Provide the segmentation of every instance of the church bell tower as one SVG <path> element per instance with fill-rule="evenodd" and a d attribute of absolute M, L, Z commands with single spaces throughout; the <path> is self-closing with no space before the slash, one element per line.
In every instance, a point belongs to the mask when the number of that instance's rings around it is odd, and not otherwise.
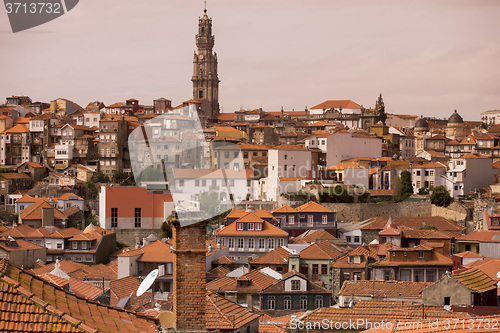
<path fill-rule="evenodd" d="M 196 39 L 197 53 L 195 50 L 193 61 L 193 75 L 192 79 L 193 85 L 193 99 L 204 100 L 208 100 L 208 110 L 204 110 L 204 114 L 205 118 L 214 118 L 219 112 L 218 91 L 219 85 L 219 81 L 217 69 L 217 54 L 213 52 L 214 40 L 212 33 L 212 20 L 207 15 L 207 11 L 205 8 L 203 17 L 199 19 L 199 27 Z"/>

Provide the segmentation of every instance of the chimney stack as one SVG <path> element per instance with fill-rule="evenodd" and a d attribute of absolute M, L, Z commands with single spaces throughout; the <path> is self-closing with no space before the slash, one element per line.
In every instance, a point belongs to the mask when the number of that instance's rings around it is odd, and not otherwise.
<path fill-rule="evenodd" d="M 42 210 L 42 226 L 54 226 L 54 208 L 52 207 L 43 207 Z"/>
<path fill-rule="evenodd" d="M 172 222 L 172 235 L 173 233 L 172 250 L 174 257 L 173 282 L 173 290 L 172 294 L 173 300 L 174 326 L 177 332 L 207 332 L 205 315 L 206 309 L 206 244 L 205 240 L 206 232 L 206 221 L 204 221 L 182 227 L 177 219 Z"/>

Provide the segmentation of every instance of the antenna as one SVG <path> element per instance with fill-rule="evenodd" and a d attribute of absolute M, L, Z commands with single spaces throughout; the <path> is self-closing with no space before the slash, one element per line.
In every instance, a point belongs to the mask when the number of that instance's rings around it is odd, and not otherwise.
<path fill-rule="evenodd" d="M 149 273 L 140 285 L 137 290 L 136 295 L 140 296 L 146 292 L 152 285 L 158 276 L 159 270 L 155 269 Z"/>

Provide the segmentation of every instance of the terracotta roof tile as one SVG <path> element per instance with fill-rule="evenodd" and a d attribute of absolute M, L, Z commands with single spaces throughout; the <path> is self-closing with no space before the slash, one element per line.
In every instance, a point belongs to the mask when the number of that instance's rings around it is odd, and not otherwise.
<path fill-rule="evenodd" d="M 121 278 L 110 282 L 110 291 L 112 295 L 112 299 L 111 304 L 115 306 L 120 299 L 131 296 L 137 289 L 141 283 L 138 279 L 132 276 L 126 276 L 128 277 Z"/>
<path fill-rule="evenodd" d="M 92 285 L 93 284 L 86 283 L 75 278 L 71 278 L 68 280 L 64 278 L 49 273 L 39 277 L 62 288 L 67 287 L 69 291 L 79 296 L 89 300 L 93 300 L 103 293 L 103 290 Z"/>
<path fill-rule="evenodd" d="M 483 293 L 490 290 L 496 290 L 497 286 L 495 281 L 490 277 L 482 271 L 476 268 L 473 268 L 457 274 L 453 274 L 451 277 L 455 280 L 466 286 L 468 288 L 473 292 L 478 293 Z"/>
<path fill-rule="evenodd" d="M 213 280 L 215 279 L 219 279 L 227 275 L 231 270 L 223 266 L 218 266 L 208 272 L 206 274 L 207 279 Z"/>
<path fill-rule="evenodd" d="M 491 242 L 500 243 L 500 231 L 486 230 L 482 230 L 478 231 L 475 231 L 457 238 L 457 241 L 470 241 L 487 242 Z"/>
<path fill-rule="evenodd" d="M 346 296 L 350 295 L 359 296 L 375 297 L 400 298 L 421 298 L 422 290 L 433 284 L 432 282 L 416 282 L 396 281 L 360 280 L 358 281 L 348 281 L 344 282 L 339 294 Z"/>
<path fill-rule="evenodd" d="M 296 208 L 298 212 L 304 212 L 306 213 L 311 212 L 321 212 L 321 213 L 325 212 L 332 213 L 333 211 L 315 202 L 311 201 L 307 203 L 300 206 Z"/>
<path fill-rule="evenodd" d="M 282 247 L 277 249 L 276 249 L 265 254 L 249 262 L 251 264 L 256 264 L 263 265 L 261 264 L 270 265 L 279 265 L 288 264 L 288 260 L 290 252 L 284 248 Z"/>
<path fill-rule="evenodd" d="M 20 216 L 22 220 L 41 220 L 44 207 L 45 208 L 50 208 L 54 209 L 54 220 L 64 220 L 67 218 L 66 215 L 43 199 L 38 197 L 35 202 L 20 212 Z"/>
<path fill-rule="evenodd" d="M 323 242 L 313 244 L 301 251 L 299 255 L 301 259 L 310 259 L 329 260 L 333 260 L 339 257 L 344 253 L 343 249 L 342 249 L 326 240 L 322 241 Z"/>
<path fill-rule="evenodd" d="M 156 320 L 128 311 L 104 305 L 67 292 L 59 287 L 40 278 L 17 266 L 10 264 L 4 259 L 0 259 L 0 290 L 8 289 L 14 297 L 7 301 L 4 297 L 0 301 L 0 309 L 8 308 L 21 313 L 36 314 L 14 320 L 28 326 L 21 326 L 18 331 L 33 332 L 35 323 L 50 324 L 54 323 L 66 326 L 53 328 L 57 331 L 83 332 L 158 332 L 158 324 Z M 41 327 L 51 327 L 43 324 Z"/>
<path fill-rule="evenodd" d="M 234 259 L 231 258 L 227 256 L 222 256 L 213 261 L 212 263 L 216 265 L 225 265 L 234 263 Z"/>
<path fill-rule="evenodd" d="M 248 323 L 254 320 L 258 320 L 259 315 L 249 311 L 244 307 L 238 304 L 228 300 L 218 294 L 207 292 L 206 311 L 206 328 L 210 330 L 220 329 L 221 330 L 237 330 Z"/>
<path fill-rule="evenodd" d="M 312 230 L 308 230 L 301 234 L 295 237 L 301 239 L 307 243 L 312 243 L 318 241 L 316 240 L 332 239 L 336 239 L 336 237 L 335 237 L 325 230 L 323 229 L 310 229 Z"/>
<path fill-rule="evenodd" d="M 288 233 L 282 230 L 270 223 L 260 218 L 252 212 L 249 212 L 237 220 L 226 227 L 220 230 L 215 234 L 218 236 L 234 236 L 238 235 L 243 236 L 282 237 L 287 237 Z M 240 222 L 245 222 L 262 223 L 262 230 L 256 231 L 241 230 L 237 230 L 237 224 Z"/>
<path fill-rule="evenodd" d="M 6 237 L 10 236 L 14 238 L 24 238 L 28 235 L 35 231 L 35 229 L 27 225 L 21 224 L 20 224 L 15 227 L 11 228 L 4 232 L 0 233 L 0 236 Z"/>

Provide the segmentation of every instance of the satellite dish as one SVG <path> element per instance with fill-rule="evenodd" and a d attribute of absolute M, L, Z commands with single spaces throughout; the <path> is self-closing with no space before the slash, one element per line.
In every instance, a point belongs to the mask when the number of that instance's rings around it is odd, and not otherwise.
<path fill-rule="evenodd" d="M 149 273 L 138 288 L 137 291 L 136 295 L 139 296 L 140 296 L 146 292 L 151 287 L 155 280 L 158 276 L 159 270 L 157 269 L 155 269 Z"/>
<path fill-rule="evenodd" d="M 163 328 L 173 328 L 174 316 L 172 312 L 170 311 L 163 311 L 158 314 L 157 319 L 159 320 L 162 327 Z"/>

